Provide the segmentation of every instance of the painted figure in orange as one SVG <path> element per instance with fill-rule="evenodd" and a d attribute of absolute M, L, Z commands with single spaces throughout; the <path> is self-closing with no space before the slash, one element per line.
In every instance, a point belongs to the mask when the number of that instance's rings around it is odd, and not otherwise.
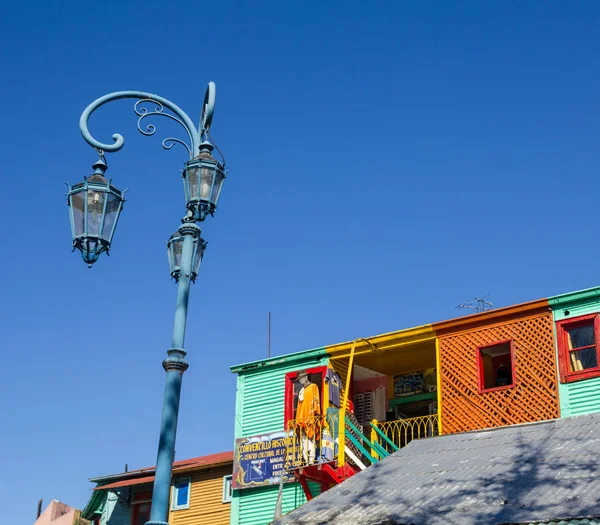
<path fill-rule="evenodd" d="M 301 443 L 302 451 L 305 462 L 309 464 L 314 463 L 316 448 L 316 441 L 319 437 L 320 432 L 321 410 L 319 389 L 317 385 L 309 381 L 307 372 L 303 371 L 297 375 L 297 380 L 302 387 L 298 395 L 298 400 L 296 412 L 296 419 L 301 427 L 304 431 L 301 437 Z"/>

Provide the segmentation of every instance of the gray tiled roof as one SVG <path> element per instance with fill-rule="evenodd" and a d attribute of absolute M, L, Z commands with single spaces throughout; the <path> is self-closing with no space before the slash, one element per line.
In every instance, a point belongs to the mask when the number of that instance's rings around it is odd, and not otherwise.
<path fill-rule="evenodd" d="M 438 525 L 475 525 L 526 524 L 545 522 L 565 524 L 589 522 L 568 520 L 600 517 L 600 414 L 597 414 L 417 440 L 387 458 L 359 473 L 276 521 L 276 525 Z"/>

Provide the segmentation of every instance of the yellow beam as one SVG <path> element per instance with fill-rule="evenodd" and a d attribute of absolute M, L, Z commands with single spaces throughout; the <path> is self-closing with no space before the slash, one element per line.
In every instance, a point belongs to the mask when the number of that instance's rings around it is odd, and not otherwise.
<path fill-rule="evenodd" d="M 339 432 L 338 433 L 338 465 L 342 467 L 345 463 L 345 416 L 348 399 L 350 388 L 354 356 L 354 352 L 356 347 L 356 339 L 353 343 L 351 351 L 346 379 L 345 389 L 339 414 L 340 421 L 338 423 Z"/>
<path fill-rule="evenodd" d="M 438 429 L 439 435 L 443 435 L 442 424 L 442 394 L 441 390 L 442 386 L 441 381 L 441 365 L 440 350 L 439 339 L 436 338 L 436 371 L 437 393 L 437 403 L 438 425 Z"/>

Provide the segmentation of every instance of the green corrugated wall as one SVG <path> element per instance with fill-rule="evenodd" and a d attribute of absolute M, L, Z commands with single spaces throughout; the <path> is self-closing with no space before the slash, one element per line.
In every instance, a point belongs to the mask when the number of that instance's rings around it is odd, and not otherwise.
<path fill-rule="evenodd" d="M 324 349 L 317 349 L 254 363 L 246 369 L 242 366 L 232 368 L 238 373 L 236 398 L 235 439 L 265 433 L 280 431 L 284 429 L 284 408 L 285 374 L 300 369 L 326 365 L 328 361 L 328 357 Z M 265 525 L 272 522 L 278 493 L 278 486 L 234 491 L 231 512 L 231 525 Z M 284 485 L 282 500 L 282 509 L 285 514 L 306 502 L 302 488 L 297 483 L 289 483 Z M 311 493 L 316 496 L 320 489 L 319 484 L 310 484 Z"/>
<path fill-rule="evenodd" d="M 561 416 L 566 417 L 600 412 L 600 378 L 593 378 L 567 383 L 559 382 L 559 395 Z M 552 309 L 555 323 L 565 319 L 570 319 L 584 315 L 600 312 L 600 287 L 554 296 L 548 299 Z M 555 325 L 555 338 L 558 364 L 558 349 Z M 560 375 L 558 369 L 556 374 Z"/>

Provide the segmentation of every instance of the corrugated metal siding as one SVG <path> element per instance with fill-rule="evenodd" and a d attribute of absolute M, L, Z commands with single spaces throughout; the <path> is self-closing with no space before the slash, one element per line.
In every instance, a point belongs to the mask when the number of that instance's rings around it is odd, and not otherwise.
<path fill-rule="evenodd" d="M 595 378 L 591 379 L 566 384 L 560 384 L 559 392 L 561 403 L 561 415 L 566 417 L 571 416 L 582 415 L 600 412 L 600 378 Z"/>
<path fill-rule="evenodd" d="M 130 525 L 131 521 L 131 508 L 127 506 L 125 502 L 127 499 L 127 489 L 119 492 L 122 498 L 119 498 L 115 492 L 109 492 L 107 496 L 107 501 L 102 514 L 101 521 L 102 525 Z"/>
<path fill-rule="evenodd" d="M 600 378 L 593 378 L 570 383 L 559 383 L 559 395 L 561 416 L 566 417 L 600 412 Z M 552 306 L 554 322 L 575 318 L 579 316 L 600 312 L 600 301 L 593 292 L 599 289 L 591 289 L 557 296 L 549 300 Z M 558 355 L 558 343 L 556 349 Z"/>
<path fill-rule="evenodd" d="M 237 404 L 241 413 L 237 415 L 239 425 L 237 438 L 251 436 L 257 434 L 282 430 L 284 426 L 284 406 L 285 374 L 297 370 L 326 364 L 329 357 L 325 356 L 300 363 L 293 363 L 287 366 L 282 366 L 269 370 L 264 370 L 240 375 L 239 379 L 243 384 L 243 388 L 238 388 L 238 392 L 243 396 L 242 402 Z"/>
<path fill-rule="evenodd" d="M 222 502 L 223 477 L 231 474 L 233 468 L 229 465 L 225 467 L 214 468 L 191 474 L 190 504 L 189 509 L 173 510 L 169 521 L 172 525 L 229 525 L 231 504 Z"/>
<path fill-rule="evenodd" d="M 240 500 L 240 512 L 239 521 L 240 525 L 268 525 L 274 518 L 274 514 L 278 493 L 278 486 L 256 489 L 247 489 L 243 491 Z M 306 502 L 303 490 L 299 484 L 294 483 L 284 485 L 282 495 L 282 510 L 284 514 L 290 512 L 301 505 Z M 309 482 L 309 487 L 314 497 L 320 493 L 320 488 L 318 484 Z"/>
<path fill-rule="evenodd" d="M 313 356 L 304 361 L 296 361 L 290 364 L 284 363 L 276 367 L 245 372 L 238 375 L 236 411 L 235 439 L 263 433 L 281 431 L 284 427 L 284 414 L 285 374 L 306 368 L 326 365 L 329 359 L 327 355 Z M 272 521 L 278 493 L 278 486 L 234 491 L 234 502 L 231 520 L 231 525 L 264 525 Z M 300 484 L 284 484 L 282 506 L 284 512 L 289 512 L 306 501 Z M 320 487 L 311 485 L 311 493 L 319 495 Z"/>

